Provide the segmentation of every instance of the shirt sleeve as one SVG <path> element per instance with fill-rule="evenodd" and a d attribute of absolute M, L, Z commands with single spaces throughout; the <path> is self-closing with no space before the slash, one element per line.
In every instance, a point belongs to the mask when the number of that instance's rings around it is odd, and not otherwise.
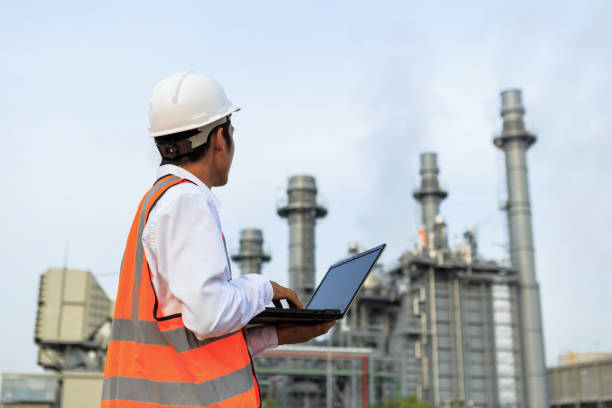
<path fill-rule="evenodd" d="M 279 346 L 278 342 L 275 325 L 269 324 L 271 325 L 266 325 L 249 328 L 247 331 L 247 345 L 252 358 L 260 354 L 267 349 Z"/>
<path fill-rule="evenodd" d="M 223 335 L 241 329 L 273 299 L 273 290 L 269 280 L 260 275 L 254 274 L 243 275 L 234 279 L 230 280 L 229 262 L 220 229 L 206 199 L 199 194 L 180 194 L 158 213 L 155 230 L 157 253 L 157 269 L 167 271 L 169 291 L 182 303 L 182 318 L 185 326 L 201 339 Z"/>

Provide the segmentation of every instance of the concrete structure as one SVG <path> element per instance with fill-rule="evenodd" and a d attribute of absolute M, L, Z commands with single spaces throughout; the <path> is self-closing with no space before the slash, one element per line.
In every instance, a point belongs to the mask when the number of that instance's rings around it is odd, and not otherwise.
<path fill-rule="evenodd" d="M 261 274 L 262 263 L 271 261 L 271 256 L 263 251 L 263 232 L 259 229 L 242 229 L 240 236 L 240 244 L 239 251 L 232 255 L 231 259 L 239 263 L 241 271 L 241 274 L 251 274 L 249 273 Z"/>
<path fill-rule="evenodd" d="M 9 408 L 95 408 L 99 407 L 102 390 L 103 375 L 101 371 L 89 372 L 67 371 L 60 373 L 34 374 L 14 374 L 6 373 L 2 375 L 2 392 L 1 397 L 2 407 Z"/>
<path fill-rule="evenodd" d="M 54 373 L 46 374 L 30 374 L 2 373 L 2 379 L 1 406 L 15 408 L 56 408 L 60 392 L 60 386 L 59 375 Z"/>
<path fill-rule="evenodd" d="M 289 287 L 297 292 L 299 299 L 306 305 L 314 290 L 315 276 L 315 224 L 317 219 L 323 217 L 327 214 L 327 209 L 317 201 L 317 189 L 314 177 L 306 175 L 295 175 L 290 178 L 287 190 L 288 198 L 286 205 L 280 206 L 277 210 L 278 215 L 289 220 Z"/>
<path fill-rule="evenodd" d="M 572 353 L 570 360 L 576 361 L 572 363 L 563 364 L 548 369 L 549 393 L 549 400 L 552 408 L 612 408 L 612 354 L 594 353 L 576 354 Z"/>
<path fill-rule="evenodd" d="M 501 115 L 503 119 L 503 129 L 501 135 L 494 139 L 494 144 L 505 152 L 508 198 L 506 207 L 510 236 L 510 255 L 513 268 L 519 272 L 519 282 L 522 350 L 524 357 L 524 376 L 527 406 L 537 408 L 548 408 L 548 397 L 544 345 L 538 281 L 536 277 L 530 201 L 527 168 L 526 150 L 536 141 L 536 136 L 528 131 L 523 120 L 524 110 L 520 90 L 507 90 L 501 93 L 502 101 Z"/>

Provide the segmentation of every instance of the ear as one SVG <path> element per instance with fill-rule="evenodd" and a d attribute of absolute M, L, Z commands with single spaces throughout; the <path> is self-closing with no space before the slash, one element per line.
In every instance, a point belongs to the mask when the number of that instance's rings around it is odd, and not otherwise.
<path fill-rule="evenodd" d="M 213 138 L 214 138 L 213 143 L 214 141 L 213 147 L 215 151 L 220 150 L 225 150 L 225 141 L 223 135 L 223 128 L 221 127 L 214 133 Z"/>

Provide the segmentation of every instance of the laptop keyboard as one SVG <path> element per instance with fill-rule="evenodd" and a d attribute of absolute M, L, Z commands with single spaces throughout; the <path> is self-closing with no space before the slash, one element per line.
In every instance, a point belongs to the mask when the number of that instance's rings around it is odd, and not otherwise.
<path fill-rule="evenodd" d="M 266 307 L 265 311 L 268 312 L 277 312 L 281 311 L 294 313 L 298 314 L 302 313 L 307 314 L 321 314 L 338 313 L 339 311 L 338 310 L 322 309 L 300 309 L 294 308 L 284 309 L 272 307 Z"/>

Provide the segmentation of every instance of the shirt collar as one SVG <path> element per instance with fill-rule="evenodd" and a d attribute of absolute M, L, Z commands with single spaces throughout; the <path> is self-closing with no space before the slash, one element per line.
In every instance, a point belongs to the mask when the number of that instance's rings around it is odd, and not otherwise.
<path fill-rule="evenodd" d="M 205 184 L 197 177 L 190 172 L 178 166 L 170 164 L 160 166 L 158 169 L 157 176 L 159 178 L 166 175 L 171 174 L 181 178 L 188 180 L 192 182 L 202 189 L 206 194 L 210 196 L 216 208 L 219 209 L 221 208 L 221 203 L 209 187 Z"/>

